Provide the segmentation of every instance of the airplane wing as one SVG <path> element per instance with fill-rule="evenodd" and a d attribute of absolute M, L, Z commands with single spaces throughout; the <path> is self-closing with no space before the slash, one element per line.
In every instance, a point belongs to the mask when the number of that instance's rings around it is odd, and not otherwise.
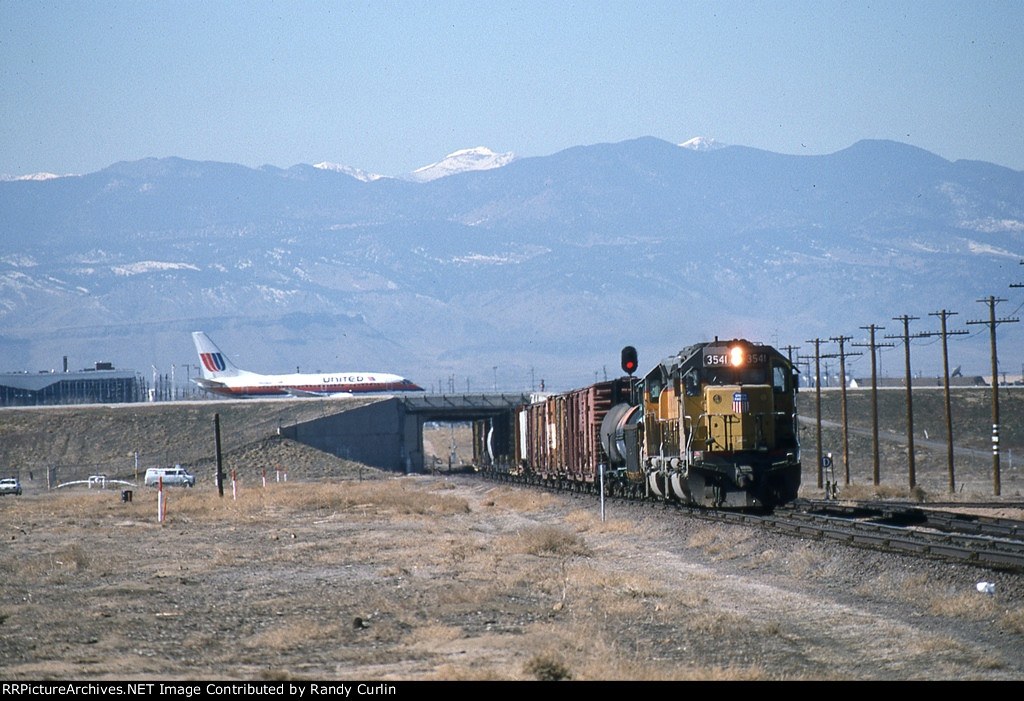
<path fill-rule="evenodd" d="M 290 396 L 301 398 L 323 397 L 325 393 L 321 393 L 303 390 L 292 387 L 282 387 L 282 390 L 286 392 Z"/>
<path fill-rule="evenodd" d="M 292 387 L 282 387 L 281 389 L 290 396 L 301 398 L 322 398 L 330 396 L 354 396 L 349 392 L 316 392 L 304 390 Z"/>
<path fill-rule="evenodd" d="M 228 390 L 229 388 L 227 384 L 222 382 L 201 378 L 192 378 L 192 381 L 202 388 L 213 391 L 224 390 Z"/>

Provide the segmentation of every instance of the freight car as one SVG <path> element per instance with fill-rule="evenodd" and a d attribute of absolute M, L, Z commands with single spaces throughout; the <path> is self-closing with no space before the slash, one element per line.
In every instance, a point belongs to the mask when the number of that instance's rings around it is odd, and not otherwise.
<path fill-rule="evenodd" d="M 529 405 L 516 408 L 507 417 L 474 424 L 474 458 L 480 468 L 512 478 L 584 490 L 594 489 L 603 475 L 606 492 L 678 500 L 688 504 L 716 507 L 771 507 L 796 499 L 801 473 L 796 411 L 797 374 L 791 362 L 773 348 L 740 339 L 725 342 L 717 340 L 693 345 L 665 359 L 641 378 L 625 377 L 561 394 L 538 397 Z M 624 354 L 624 370 L 635 370 L 635 355 L 628 362 Z"/>

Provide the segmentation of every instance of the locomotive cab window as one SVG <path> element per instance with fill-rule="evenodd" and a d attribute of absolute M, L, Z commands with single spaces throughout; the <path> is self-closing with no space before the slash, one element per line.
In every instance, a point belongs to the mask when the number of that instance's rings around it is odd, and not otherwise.
<path fill-rule="evenodd" d="M 686 395 L 692 397 L 701 395 L 701 385 L 699 376 L 697 371 L 695 368 L 691 368 L 684 376 L 683 381 Z"/>
<path fill-rule="evenodd" d="M 648 394 L 648 401 L 653 402 L 657 401 L 664 387 L 663 383 L 660 377 L 649 376 L 645 382 L 646 389 Z"/>
<path fill-rule="evenodd" d="M 656 402 L 667 385 L 667 380 L 661 368 L 659 366 L 644 378 L 644 385 L 648 402 Z"/>
<path fill-rule="evenodd" d="M 774 364 L 773 367 L 773 387 L 776 394 L 786 393 L 788 389 L 788 374 L 785 366 Z"/>

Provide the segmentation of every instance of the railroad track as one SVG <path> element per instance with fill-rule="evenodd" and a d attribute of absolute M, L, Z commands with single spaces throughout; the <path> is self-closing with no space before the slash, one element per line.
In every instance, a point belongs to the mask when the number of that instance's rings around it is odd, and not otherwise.
<path fill-rule="evenodd" d="M 842 502 L 800 499 L 786 506 L 786 510 L 861 519 L 866 520 L 871 519 L 888 525 L 925 528 L 951 534 L 974 535 L 1024 541 L 1024 521 L 1013 519 L 965 513 L 953 510 L 948 507 L 962 507 L 966 504 L 931 504 L 927 507 L 903 503 L 866 501 L 852 502 Z"/>
<path fill-rule="evenodd" d="M 855 505 L 850 513 L 840 514 L 803 509 L 802 505 L 798 504 L 765 517 L 765 527 L 806 537 L 835 540 L 853 546 L 959 562 L 995 569 L 1024 571 L 1024 523 L 1002 519 L 992 519 L 992 523 L 983 523 L 964 518 L 963 514 L 906 508 L 867 508 Z"/>
<path fill-rule="evenodd" d="M 697 518 L 759 528 L 803 538 L 834 541 L 848 546 L 969 564 L 990 569 L 1024 572 L 1024 522 L 990 517 L 983 517 L 898 504 L 871 503 L 853 504 L 807 500 L 798 500 L 769 514 L 707 509 L 685 506 L 673 501 L 629 498 L 616 495 L 611 501 L 639 503 L 666 508 Z M 484 473 L 485 478 L 575 494 L 594 496 L 594 492 L 580 489 L 578 484 L 543 483 L 511 476 Z"/>

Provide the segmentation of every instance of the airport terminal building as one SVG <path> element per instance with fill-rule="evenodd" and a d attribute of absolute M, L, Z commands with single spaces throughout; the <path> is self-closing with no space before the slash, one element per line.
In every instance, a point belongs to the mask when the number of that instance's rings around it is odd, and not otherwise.
<path fill-rule="evenodd" d="M 0 406 L 27 406 L 99 403 L 118 403 L 144 401 L 145 393 L 140 377 L 133 370 L 116 370 L 111 363 L 97 362 L 94 368 L 70 372 L 42 371 L 37 373 L 23 372 L 0 373 Z"/>

